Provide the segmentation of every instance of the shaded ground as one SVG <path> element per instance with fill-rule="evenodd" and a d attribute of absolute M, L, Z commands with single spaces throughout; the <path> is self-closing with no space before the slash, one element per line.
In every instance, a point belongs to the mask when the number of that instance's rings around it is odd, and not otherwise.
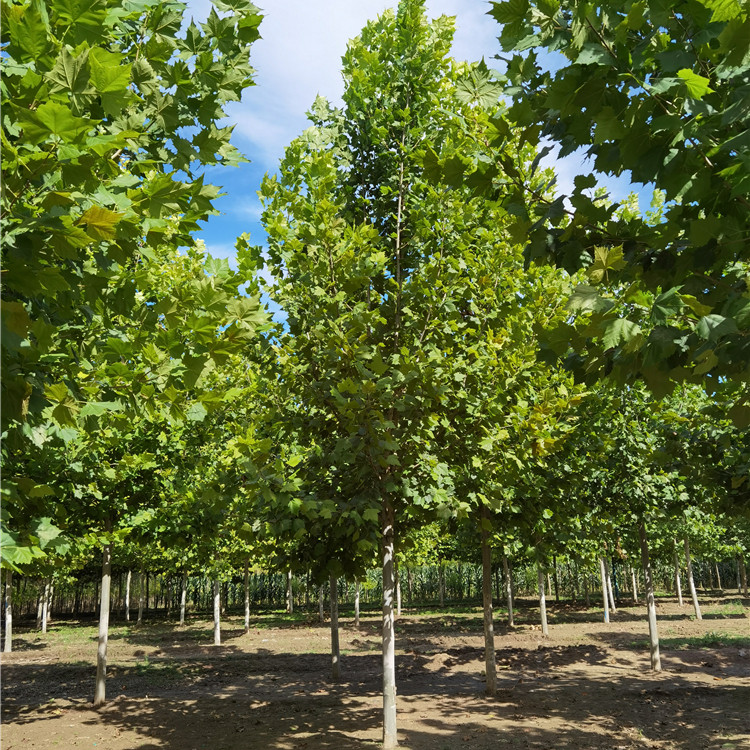
<path fill-rule="evenodd" d="M 511 631 L 499 623 L 496 638 L 500 690 L 494 699 L 483 696 L 483 644 L 480 609 L 453 608 L 425 613 L 407 609 L 398 623 L 399 742 L 412 750 L 452 750 L 456 748 L 651 748 L 678 750 L 750 748 L 750 600 L 720 595 L 704 602 L 705 620 L 698 622 L 668 599 L 658 602 L 664 672 L 649 673 L 645 608 L 620 608 L 606 627 L 598 611 L 552 604 L 551 633 L 544 639 L 534 623 L 533 602 L 521 602 L 520 625 Z M 148 623 L 139 628 L 115 622 L 110 639 L 107 706 L 92 710 L 96 631 L 94 622 L 55 622 L 46 636 L 21 630 L 11 655 L 3 654 L 2 749 L 55 748 L 222 750 L 321 748 L 339 750 L 377 747 L 381 732 L 379 621 L 374 612 L 365 617 L 358 631 L 347 617 L 342 618 L 343 682 L 330 682 L 329 631 L 325 625 L 270 613 L 255 616 L 250 634 L 243 633 L 240 617 L 228 617 L 223 624 L 224 645 L 214 648 L 210 621 L 194 618 L 183 630 L 164 622 Z"/>

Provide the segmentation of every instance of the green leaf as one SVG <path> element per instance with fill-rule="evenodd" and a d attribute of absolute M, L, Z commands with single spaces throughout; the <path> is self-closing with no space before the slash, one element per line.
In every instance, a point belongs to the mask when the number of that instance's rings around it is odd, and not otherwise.
<path fill-rule="evenodd" d="M 710 80 L 693 72 L 691 69 L 682 69 L 677 72 L 677 76 L 684 81 L 687 91 L 689 97 L 696 99 L 700 99 L 708 93 L 713 93 L 714 90 L 709 87 Z"/>
<path fill-rule="evenodd" d="M 626 264 L 623 258 L 623 253 L 622 246 L 612 247 L 596 247 L 594 253 L 594 261 L 589 268 L 587 272 L 592 283 L 597 284 L 608 278 L 608 272 L 611 270 L 619 270 L 625 267 Z"/>
<path fill-rule="evenodd" d="M 95 123 L 86 119 L 74 116 L 69 108 L 57 102 L 50 101 L 41 105 L 34 111 L 23 110 L 18 117 L 23 127 L 25 139 L 32 144 L 37 144 L 52 136 L 66 143 L 80 143 L 82 139 Z"/>
<path fill-rule="evenodd" d="M 585 312 L 605 312 L 611 309 L 614 305 L 613 300 L 602 298 L 594 287 L 582 284 L 577 286 L 567 303 L 567 308 L 572 311 Z"/>
<path fill-rule="evenodd" d="M 186 411 L 185 415 L 188 420 L 196 422 L 203 422 L 208 413 L 204 405 L 200 402 L 194 402 Z"/>
<path fill-rule="evenodd" d="M 623 318 L 618 318 L 608 324 L 602 337 L 602 344 L 607 348 L 613 348 L 621 344 L 626 344 L 637 335 L 641 332 L 640 326 L 634 322 Z"/>
<path fill-rule="evenodd" d="M 73 56 L 67 46 L 63 47 L 53 68 L 46 76 L 52 84 L 50 91 L 64 91 L 74 95 L 79 95 L 87 91 L 92 91 L 89 87 L 89 73 L 87 65 L 88 55 L 88 50 L 84 50 L 79 56 Z"/>
<path fill-rule="evenodd" d="M 654 322 L 658 325 L 667 325 L 670 319 L 682 311 L 684 304 L 679 292 L 682 287 L 674 287 L 658 296 L 654 301 L 651 312 L 651 316 Z"/>
<path fill-rule="evenodd" d="M 109 240 L 114 238 L 116 234 L 115 227 L 122 219 L 123 215 L 117 212 L 97 206 L 92 206 L 80 216 L 79 223 L 85 225 L 87 234 L 95 240 Z"/>
<path fill-rule="evenodd" d="M 712 314 L 704 317 L 699 321 L 696 327 L 696 332 L 704 339 L 711 341 L 717 341 L 724 336 L 739 333 L 738 328 L 734 320 L 717 314 Z"/>

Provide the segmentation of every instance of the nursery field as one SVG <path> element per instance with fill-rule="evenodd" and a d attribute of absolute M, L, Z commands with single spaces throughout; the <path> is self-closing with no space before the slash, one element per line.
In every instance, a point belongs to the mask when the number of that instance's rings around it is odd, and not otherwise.
<path fill-rule="evenodd" d="M 750 748 L 750 600 L 727 593 L 704 599 L 704 621 L 696 621 L 671 598 L 658 598 L 663 672 L 649 672 L 648 631 L 644 607 L 620 607 L 608 626 L 601 622 L 601 611 L 568 604 L 552 605 L 550 635 L 545 639 L 534 623 L 539 617 L 532 600 L 518 600 L 517 626 L 509 631 L 498 612 L 496 631 L 498 694 L 491 699 L 484 696 L 482 608 L 406 609 L 396 623 L 399 740 L 402 747 L 423 750 L 463 748 L 657 748 L 667 750 Z M 138 627 L 119 621 L 111 625 L 108 676 L 110 700 L 100 709 L 92 709 L 96 653 L 96 621 L 55 620 L 44 637 L 20 624 L 13 652 L 3 655 L 2 749 L 51 748 L 234 750 L 253 748 L 376 748 L 382 740 L 380 613 L 367 611 L 356 629 L 349 612 L 341 611 L 342 681 L 330 681 L 330 628 L 311 613 L 254 612 L 249 633 L 243 632 L 242 617 L 230 614 L 224 621 L 224 645 L 213 647 L 211 618 L 194 615 L 183 629 L 160 619 Z"/>

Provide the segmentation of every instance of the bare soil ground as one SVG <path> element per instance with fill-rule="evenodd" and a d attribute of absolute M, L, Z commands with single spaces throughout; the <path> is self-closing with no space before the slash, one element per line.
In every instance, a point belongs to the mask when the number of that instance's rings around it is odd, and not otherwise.
<path fill-rule="evenodd" d="M 414 750 L 514 748 L 581 748 L 685 750 L 750 748 L 750 601 L 731 594 L 704 599 L 705 619 L 700 623 L 669 599 L 658 600 L 663 672 L 649 672 L 645 607 L 621 607 L 606 626 L 599 611 L 553 604 L 549 638 L 540 634 L 532 601 L 521 601 L 520 625 L 509 631 L 499 613 L 496 642 L 499 673 L 499 694 L 492 699 L 483 695 L 483 641 L 480 609 L 465 606 L 424 613 L 406 608 L 397 625 L 398 642 L 399 738 L 402 746 Z M 2 749 L 96 748 L 100 750 L 233 750 L 318 748 L 334 750 L 376 748 L 380 742 L 381 722 L 379 617 L 371 611 L 358 629 L 344 616 L 341 631 L 343 681 L 330 681 L 329 628 L 304 615 L 256 614 L 249 634 L 243 633 L 241 617 L 231 616 L 223 622 L 224 645 L 213 647 L 210 620 L 195 617 L 182 629 L 161 620 L 138 627 L 115 621 L 109 641 L 108 704 L 92 709 L 96 639 L 95 622 L 55 621 L 46 635 L 20 629 L 13 654 L 3 654 Z"/>

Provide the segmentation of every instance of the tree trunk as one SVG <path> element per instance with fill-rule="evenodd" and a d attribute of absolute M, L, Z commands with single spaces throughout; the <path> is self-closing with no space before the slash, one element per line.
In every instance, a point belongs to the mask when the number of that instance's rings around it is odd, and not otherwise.
<path fill-rule="evenodd" d="M 183 572 L 181 577 L 180 596 L 180 606 L 179 625 L 184 627 L 185 623 L 187 596 L 187 590 L 188 576 L 186 572 Z"/>
<path fill-rule="evenodd" d="M 633 603 L 636 604 L 638 603 L 638 599 L 637 578 L 635 569 L 631 565 L 631 581 L 632 595 Z"/>
<path fill-rule="evenodd" d="M 493 619 L 492 563 L 491 559 L 492 554 L 489 542 L 489 534 L 488 527 L 490 523 L 488 509 L 483 505 L 481 522 L 482 526 L 481 533 L 482 541 L 481 545 L 483 581 L 483 619 L 484 623 L 486 694 L 493 697 L 496 693 L 497 679 Z"/>
<path fill-rule="evenodd" d="M 286 611 L 288 614 L 292 614 L 294 608 L 293 597 L 292 576 L 292 572 L 290 568 L 287 572 L 286 604 Z"/>
<path fill-rule="evenodd" d="M 397 604 L 396 609 L 396 615 L 400 618 L 402 611 L 402 600 L 401 583 L 398 566 L 395 569 L 396 591 L 396 600 Z"/>
<path fill-rule="evenodd" d="M 548 635 L 548 627 L 546 607 L 545 588 L 545 574 L 539 561 L 537 565 L 540 612 L 542 631 L 543 635 Z"/>
<path fill-rule="evenodd" d="M 355 589 L 354 608 L 355 614 L 354 623 L 355 627 L 360 627 L 360 582 L 356 580 L 355 585 Z"/>
<path fill-rule="evenodd" d="M 702 620 L 702 615 L 699 604 L 693 574 L 688 536 L 685 536 L 684 541 L 684 546 L 686 562 L 686 575 L 688 580 L 688 584 L 694 608 L 696 619 Z"/>
<path fill-rule="evenodd" d="M 584 596 L 585 605 L 586 609 L 590 609 L 590 602 L 589 579 L 589 574 L 586 572 L 584 572 L 583 580 Z"/>
<path fill-rule="evenodd" d="M 743 556 L 738 559 L 739 566 L 740 580 L 743 595 L 748 596 L 747 576 L 745 562 Z"/>
<path fill-rule="evenodd" d="M 330 580 L 331 644 L 331 651 L 332 677 L 333 681 L 337 682 L 341 679 L 340 656 L 339 631 L 338 616 L 338 595 L 337 580 L 335 576 L 331 575 Z"/>
<path fill-rule="evenodd" d="M 106 544 L 103 548 L 100 610 L 99 619 L 96 683 L 93 704 L 99 706 L 105 703 L 106 679 L 107 645 L 110 608 L 111 564 L 111 544 Z"/>
<path fill-rule="evenodd" d="M 324 599 L 324 586 L 321 584 L 319 587 L 319 618 L 321 623 L 325 622 Z"/>
<path fill-rule="evenodd" d="M 395 582 L 394 559 L 394 536 L 395 512 L 391 498 L 387 496 L 383 501 L 382 516 L 382 561 L 383 616 L 382 639 L 383 669 L 383 749 L 388 750 L 397 746 L 396 697 L 394 609 Z"/>
<path fill-rule="evenodd" d="M 681 584 L 681 577 L 679 559 L 679 554 L 677 548 L 677 541 L 674 539 L 674 560 L 675 582 L 675 588 L 679 606 L 684 606 Z"/>
<path fill-rule="evenodd" d="M 406 568 L 407 576 L 407 583 L 408 599 L 410 605 L 413 600 L 413 572 L 411 568 L 407 566 Z"/>
<path fill-rule="evenodd" d="M 54 581 L 51 577 L 49 584 L 47 603 L 46 624 L 47 628 L 52 621 L 53 604 L 54 588 Z M 45 631 L 46 633 L 46 626 Z"/>
<path fill-rule="evenodd" d="M 213 583 L 213 610 L 214 632 L 214 645 L 221 645 L 221 627 L 220 623 L 221 613 L 221 582 L 216 578 Z"/>
<path fill-rule="evenodd" d="M 143 620 L 143 616 L 145 600 L 145 577 L 144 572 L 142 567 L 139 576 L 139 599 L 137 620 L 137 624 L 141 624 Z"/>
<path fill-rule="evenodd" d="M 640 539 L 642 563 L 646 593 L 649 633 L 651 668 L 655 671 L 661 671 L 661 666 L 659 648 L 659 641 L 656 614 L 656 610 L 654 590 L 651 566 L 649 556 L 648 542 L 646 532 L 645 523 L 641 522 L 639 526 L 639 535 Z"/>
<path fill-rule="evenodd" d="M 609 565 L 606 558 L 602 558 L 604 562 L 604 566 L 606 575 L 606 587 L 609 600 L 610 609 L 613 614 L 617 612 L 616 604 L 614 595 L 612 582 Z"/>
<path fill-rule="evenodd" d="M 132 571 L 128 568 L 126 579 L 125 593 L 124 612 L 126 621 L 130 621 L 130 595 L 132 576 Z"/>
<path fill-rule="evenodd" d="M 714 568 L 718 590 L 723 591 L 722 583 L 718 563 L 716 560 L 714 563 Z"/>
<path fill-rule="evenodd" d="M 558 604 L 560 600 L 559 591 L 559 583 L 558 576 L 557 561 L 555 556 L 553 556 L 553 577 L 555 600 Z"/>
<path fill-rule="evenodd" d="M 37 605 L 37 612 L 35 630 L 40 631 L 42 626 L 44 606 L 46 598 L 45 595 L 46 586 L 42 586 L 38 596 Z"/>
<path fill-rule="evenodd" d="M 604 558 L 600 556 L 599 561 L 603 596 L 604 614 L 604 622 L 609 624 L 610 620 L 608 591 L 607 588 L 607 579 L 606 566 Z"/>
<path fill-rule="evenodd" d="M 505 590 L 508 613 L 508 627 L 514 627 L 513 596 L 512 583 L 510 567 L 507 556 L 503 555 L 503 571 L 505 583 Z"/>
<path fill-rule="evenodd" d="M 42 606 L 41 629 L 41 633 L 47 633 L 49 616 L 49 592 L 51 584 L 49 579 L 45 583 L 42 598 Z"/>
<path fill-rule="evenodd" d="M 552 596 L 552 583 L 551 576 L 549 572 L 546 573 L 547 593 L 547 595 L 550 599 Z"/>
<path fill-rule="evenodd" d="M 439 605 L 442 609 L 445 605 L 445 569 L 444 562 L 441 561 L 439 565 Z"/>
<path fill-rule="evenodd" d="M 3 651 L 7 653 L 12 652 L 12 597 L 13 571 L 7 568 L 6 573 L 5 600 L 5 637 Z"/>
<path fill-rule="evenodd" d="M 249 574 L 249 560 L 246 559 L 244 569 L 244 629 L 245 633 L 248 633 L 250 629 L 250 597 Z"/>

